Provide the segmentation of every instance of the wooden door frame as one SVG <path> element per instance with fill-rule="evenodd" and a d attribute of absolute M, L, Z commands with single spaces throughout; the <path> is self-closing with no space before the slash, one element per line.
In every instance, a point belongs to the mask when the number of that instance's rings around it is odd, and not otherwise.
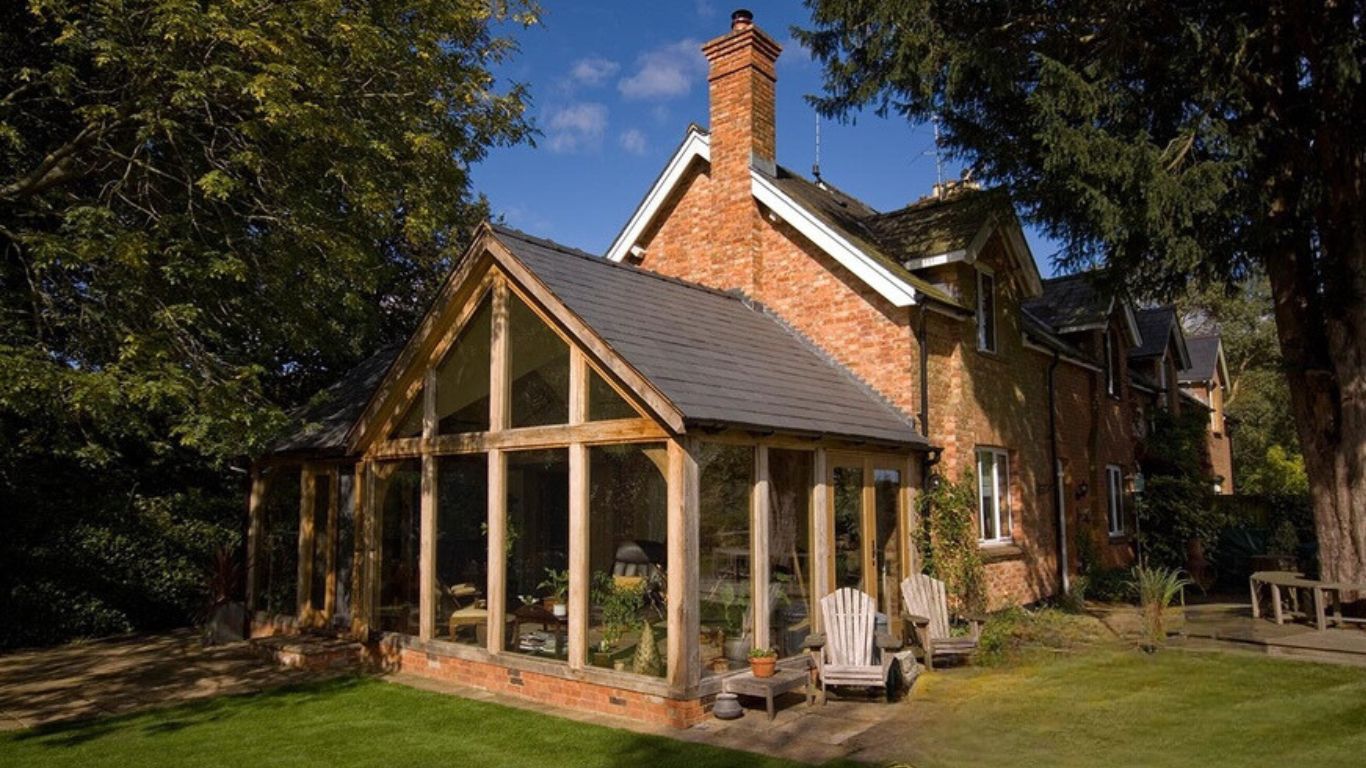
<path fill-rule="evenodd" d="M 825 518 L 820 524 L 825 530 L 825 540 L 830 543 L 822 554 L 825 560 L 824 567 L 829 588 L 835 584 L 834 531 L 835 488 L 834 475 L 836 469 L 843 467 L 860 469 L 862 476 L 860 499 L 860 529 L 861 565 L 865 590 L 877 601 L 879 597 L 880 587 L 876 566 L 877 535 L 875 474 L 879 469 L 898 472 L 900 489 L 897 495 L 897 522 L 902 531 L 898 538 L 899 572 L 897 581 L 905 577 L 910 553 L 909 538 L 911 518 L 910 479 L 908 470 L 911 464 L 907 457 L 899 454 L 873 452 L 837 451 L 832 450 L 827 453 L 825 464 L 825 476 L 819 479 L 823 484 L 826 496 Z"/>

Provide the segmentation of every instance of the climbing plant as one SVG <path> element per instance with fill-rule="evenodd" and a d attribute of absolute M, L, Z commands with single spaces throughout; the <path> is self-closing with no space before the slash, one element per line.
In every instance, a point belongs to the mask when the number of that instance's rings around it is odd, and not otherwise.
<path fill-rule="evenodd" d="M 918 533 L 924 571 L 945 582 L 951 609 L 961 612 L 983 612 L 986 606 L 985 573 L 980 555 L 975 516 L 977 510 L 976 479 L 971 469 L 965 469 L 959 481 L 953 482 L 942 476 L 917 498 L 917 506 L 921 519 Z"/>

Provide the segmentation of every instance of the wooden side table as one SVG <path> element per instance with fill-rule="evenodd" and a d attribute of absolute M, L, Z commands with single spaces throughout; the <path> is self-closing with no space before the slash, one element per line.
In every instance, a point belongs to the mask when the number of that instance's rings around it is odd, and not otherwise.
<path fill-rule="evenodd" d="M 805 669 L 779 669 L 771 678 L 757 678 L 750 672 L 728 677 L 723 682 L 723 692 L 764 698 L 769 719 L 773 720 L 776 714 L 774 700 L 777 695 L 803 689 L 809 706 L 814 699 L 814 690 L 810 685 L 810 671 Z"/>

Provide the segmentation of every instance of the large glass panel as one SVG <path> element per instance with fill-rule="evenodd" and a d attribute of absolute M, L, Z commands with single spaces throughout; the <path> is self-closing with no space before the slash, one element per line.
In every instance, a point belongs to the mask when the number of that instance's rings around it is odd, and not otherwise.
<path fill-rule="evenodd" d="M 438 434 L 453 434 L 485 431 L 489 430 L 490 416 L 489 397 L 490 389 L 491 321 L 492 314 L 490 300 L 486 298 L 469 320 L 436 372 L 436 414 Z"/>
<path fill-rule="evenodd" d="M 354 539 L 356 502 L 353 467 L 348 466 L 340 469 L 337 526 L 335 541 L 335 564 L 336 580 L 333 617 L 333 623 L 343 627 L 349 626 L 351 619 L 351 607 L 352 565 L 355 543 Z"/>
<path fill-rule="evenodd" d="M 298 468 L 279 468 L 270 469 L 265 476 L 265 495 L 262 502 L 261 533 L 257 552 L 255 609 L 271 614 L 292 615 L 297 611 L 298 562 L 300 515 L 300 473 Z"/>
<path fill-rule="evenodd" d="M 485 646 L 487 641 L 488 613 L 486 594 L 488 580 L 487 515 L 487 456 L 483 454 L 438 457 L 437 462 L 436 556 L 435 568 L 436 588 L 434 635 L 448 640 Z"/>
<path fill-rule="evenodd" d="M 390 439 L 422 437 L 423 425 L 424 397 L 423 390 L 419 389 L 414 401 L 410 403 L 402 418 L 390 434 Z"/>
<path fill-rule="evenodd" d="M 310 604 L 314 611 L 319 612 L 324 610 L 325 604 L 328 570 L 328 552 L 330 543 L 329 519 L 331 500 L 331 478 L 324 474 L 316 474 L 312 476 L 313 500 L 313 545 L 311 575 Z"/>
<path fill-rule="evenodd" d="M 769 551 L 769 599 L 771 616 L 770 625 L 773 636 L 769 644 L 783 657 L 799 654 L 802 650 L 802 642 L 811 631 L 810 618 L 812 614 L 810 553 L 811 539 L 811 498 L 813 453 L 804 451 L 769 449 L 770 498 Z"/>
<path fill-rule="evenodd" d="M 509 299 L 509 352 L 511 371 L 511 427 L 524 427 L 568 423 L 569 347 L 557 334 L 544 324 L 536 314 L 515 295 Z"/>
<path fill-rule="evenodd" d="M 852 587 L 868 592 L 863 580 L 862 527 L 862 511 L 863 469 L 856 466 L 836 466 L 833 470 L 834 516 L 834 531 L 833 552 L 835 563 L 835 588 Z"/>
<path fill-rule="evenodd" d="M 996 454 L 991 451 L 984 450 L 978 452 L 978 481 L 980 490 L 979 519 L 981 538 L 988 541 L 999 538 L 999 529 L 997 525 L 996 504 L 997 491 L 995 466 Z"/>
<path fill-rule="evenodd" d="M 506 635 L 507 651 L 566 660 L 570 618 L 567 613 L 568 555 L 568 449 L 539 450 L 507 453 L 507 543 L 508 553 L 506 585 L 513 630 Z"/>
<path fill-rule="evenodd" d="M 664 675 L 667 624 L 664 598 L 667 581 L 667 450 L 663 444 L 598 446 L 589 449 L 589 489 L 591 602 L 589 633 L 591 665 L 655 676 Z"/>
<path fill-rule="evenodd" d="M 900 594 L 902 529 L 900 523 L 900 496 L 901 474 L 898 470 L 879 468 L 873 472 L 876 540 L 875 557 L 879 580 L 879 597 L 880 610 L 888 616 L 892 628 L 899 631 L 899 621 L 901 601 Z"/>
<path fill-rule="evenodd" d="M 421 470 L 420 460 L 379 463 L 375 468 L 375 495 L 380 535 L 378 623 L 381 630 L 413 635 L 418 635 L 420 622 L 419 581 Z"/>
<path fill-rule="evenodd" d="M 593 421 L 600 420 L 635 418 L 639 416 L 635 409 L 621 397 L 603 377 L 590 368 L 589 373 L 589 386 L 588 419 Z"/>
<path fill-rule="evenodd" d="M 753 479 L 753 447 L 706 443 L 701 446 L 698 457 L 700 476 L 700 503 L 699 538 L 702 641 L 700 651 L 704 672 L 722 672 L 746 665 L 749 648 L 753 647 L 750 577 L 750 501 Z"/>

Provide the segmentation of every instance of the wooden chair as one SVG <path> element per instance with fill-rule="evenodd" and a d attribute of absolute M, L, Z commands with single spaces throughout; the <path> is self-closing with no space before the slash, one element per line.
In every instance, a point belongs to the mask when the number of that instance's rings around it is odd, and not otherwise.
<path fill-rule="evenodd" d="M 950 623 L 944 582 L 925 574 L 917 574 L 907 578 L 900 584 L 907 615 L 903 618 L 914 626 L 915 643 L 922 648 L 926 666 L 933 671 L 935 658 L 963 658 L 971 655 L 979 645 L 981 624 L 985 618 L 981 616 L 962 617 L 970 622 L 971 628 L 968 636 L 952 636 L 950 629 Z"/>
<path fill-rule="evenodd" d="M 891 651 L 900 647 L 900 643 L 885 632 L 875 631 L 876 606 L 872 596 L 852 588 L 842 588 L 820 599 L 825 633 L 808 636 L 806 646 L 813 651 L 816 672 L 820 680 L 823 704 L 828 685 L 843 685 L 883 688 L 890 699 L 894 692 L 889 680 L 895 658 Z"/>

